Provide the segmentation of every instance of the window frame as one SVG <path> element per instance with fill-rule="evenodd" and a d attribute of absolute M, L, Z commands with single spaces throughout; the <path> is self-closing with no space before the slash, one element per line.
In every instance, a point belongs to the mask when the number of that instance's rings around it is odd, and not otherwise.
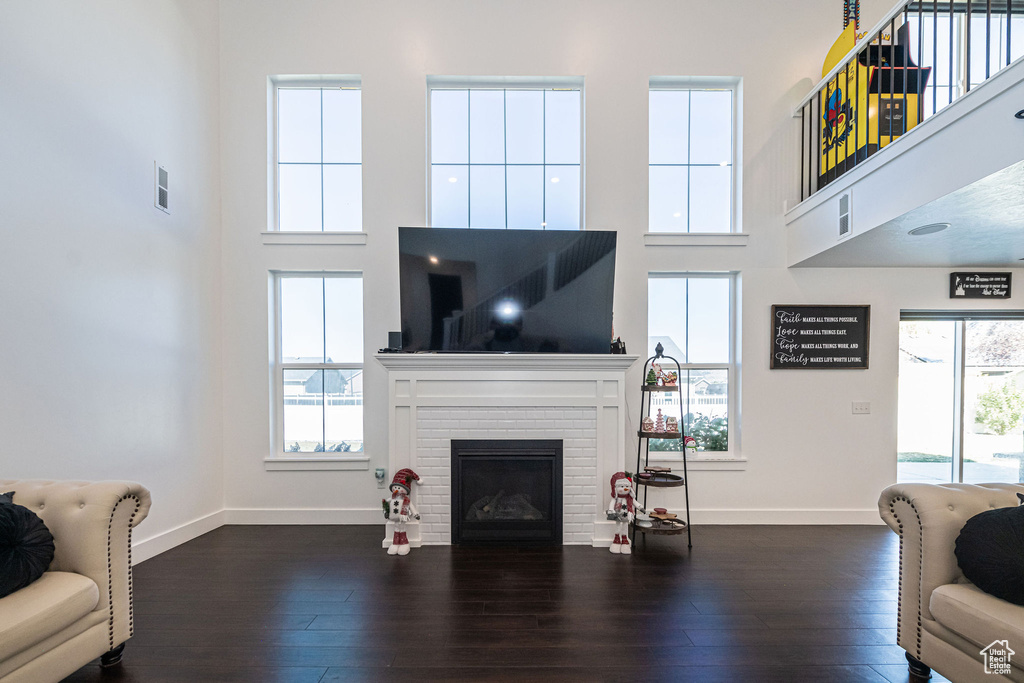
<path fill-rule="evenodd" d="M 360 194 L 360 226 L 358 230 L 332 231 L 323 230 L 323 222 L 319 231 L 281 231 L 280 214 L 279 93 L 280 89 L 319 89 L 362 90 L 361 75 L 276 75 L 268 78 L 268 198 L 267 233 L 274 235 L 316 236 L 330 235 L 334 236 L 357 235 L 365 235 L 365 225 L 363 215 L 364 199 L 362 188 Z M 292 243 L 292 240 L 281 242 L 277 239 L 272 239 L 267 243 Z M 362 152 L 359 164 L 361 178 L 363 167 Z M 358 115 L 362 121 L 362 104 Z M 321 193 L 321 208 L 323 204 L 323 197 Z M 321 158 L 320 167 L 324 165 Z"/>
<path fill-rule="evenodd" d="M 269 457 L 264 459 L 267 470 L 369 470 L 369 457 L 366 453 L 365 428 L 365 343 L 363 361 L 359 363 L 285 363 L 282 359 L 282 332 L 281 283 L 283 279 L 298 278 L 322 279 L 327 278 L 357 278 L 365 282 L 363 271 L 270 271 L 268 279 L 270 353 L 268 358 L 270 373 L 270 426 Z M 285 450 L 284 437 L 284 371 L 296 369 L 361 369 L 364 373 L 363 415 L 362 419 L 364 432 L 363 449 L 356 454 L 343 455 L 337 452 L 289 452 Z M 360 334 L 364 336 L 365 307 L 363 317 L 360 321 Z"/>
<path fill-rule="evenodd" d="M 546 90 L 578 90 L 580 94 L 580 151 L 579 230 L 586 230 L 585 203 L 585 170 L 586 166 L 585 151 L 585 141 L 586 137 L 585 122 L 586 98 L 583 77 L 533 77 L 427 76 L 426 96 L 426 226 L 434 227 L 432 209 L 432 116 L 431 95 L 434 90 L 527 90 L 531 91 Z M 505 229 L 521 229 L 508 227 L 507 194 L 507 173 L 506 176 L 506 192 Z M 466 168 L 472 168 L 472 164 L 467 160 Z M 483 229 L 466 227 L 457 229 Z M 546 230 L 548 226 L 542 225 L 541 229 Z M 445 229 L 450 226 L 437 226 Z M 502 168 L 509 167 L 506 162 Z M 548 164 L 541 164 L 545 169 Z"/>
<path fill-rule="evenodd" d="M 900 322 L 954 322 L 954 350 L 952 368 L 954 401 L 951 440 L 950 480 L 943 483 L 977 483 L 964 481 L 965 445 L 967 410 L 967 334 L 967 324 L 971 322 L 1024 321 L 1024 310 L 1005 309 L 951 310 L 928 310 L 906 309 L 900 311 Z M 917 478 L 900 479 L 900 454 L 899 443 L 897 439 L 896 458 L 896 482 L 902 484 L 921 482 Z M 897 433 L 900 425 L 900 418 L 897 413 Z M 898 344 L 902 341 L 902 327 Z"/>
<path fill-rule="evenodd" d="M 729 462 L 744 462 L 741 451 L 739 400 L 740 393 L 739 382 L 739 354 L 740 300 L 739 296 L 740 276 L 739 271 L 648 271 L 648 289 L 652 279 L 723 279 L 729 282 L 729 304 L 728 319 L 729 361 L 724 363 L 700 363 L 680 362 L 680 370 L 726 370 L 728 387 L 726 408 L 728 427 L 728 449 L 724 451 L 699 451 L 695 458 L 688 458 L 688 464 L 722 461 Z M 650 460 L 673 462 L 682 462 L 682 454 L 669 451 L 658 451 L 650 450 L 649 454 Z M 650 321 L 648 320 L 647 340 L 650 340 Z"/>
<path fill-rule="evenodd" d="M 684 232 L 662 231 L 652 231 L 649 213 L 646 226 L 647 234 L 657 236 L 674 236 L 683 235 L 706 236 L 718 236 L 742 234 L 742 112 L 743 96 L 742 89 L 743 81 L 741 77 L 696 76 L 653 76 L 649 78 L 648 97 L 648 106 L 651 91 L 727 90 L 732 92 L 732 125 L 731 186 L 730 230 L 720 232 L 704 232 L 688 230 Z M 651 164 L 648 157 L 648 211 L 651 197 L 649 180 Z M 650 130 L 648 126 L 648 149 L 650 144 Z M 650 112 L 648 107 L 648 124 L 650 120 Z M 689 228 L 689 217 L 686 226 Z M 689 179 L 687 189 L 689 194 Z"/>

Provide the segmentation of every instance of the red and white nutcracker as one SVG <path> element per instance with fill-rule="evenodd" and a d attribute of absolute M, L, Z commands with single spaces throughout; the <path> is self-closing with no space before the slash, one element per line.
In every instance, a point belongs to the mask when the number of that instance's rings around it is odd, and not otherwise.
<path fill-rule="evenodd" d="M 632 481 L 625 472 L 616 472 L 610 479 L 612 497 L 607 512 L 608 519 L 615 522 L 615 535 L 609 551 L 618 554 L 631 554 L 631 549 L 628 534 L 628 525 L 633 520 L 636 510 L 643 510 L 635 500 Z"/>
<path fill-rule="evenodd" d="M 422 479 L 411 469 L 405 468 L 397 471 L 390 486 L 391 498 L 382 500 L 385 517 L 394 523 L 394 533 L 391 545 L 388 550 L 388 555 L 408 555 L 410 548 L 407 533 L 407 522 L 411 519 L 420 519 L 420 515 L 410 498 L 411 486 L 414 481 L 418 485 L 422 484 Z"/>

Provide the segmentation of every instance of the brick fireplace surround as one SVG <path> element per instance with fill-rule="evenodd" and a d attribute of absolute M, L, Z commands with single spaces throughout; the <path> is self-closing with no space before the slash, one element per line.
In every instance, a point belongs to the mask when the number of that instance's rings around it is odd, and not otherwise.
<path fill-rule="evenodd" d="M 414 469 L 425 481 L 414 489 L 413 499 L 421 514 L 422 522 L 409 525 L 410 545 L 451 544 L 451 439 L 559 439 L 563 441 L 563 544 L 608 545 L 614 533 L 604 514 L 610 475 L 625 468 L 626 422 L 625 373 L 638 357 L 625 355 L 526 354 L 380 354 L 375 357 L 389 372 L 389 477 L 404 466 Z M 389 546 L 392 530 L 388 524 L 383 545 Z"/>

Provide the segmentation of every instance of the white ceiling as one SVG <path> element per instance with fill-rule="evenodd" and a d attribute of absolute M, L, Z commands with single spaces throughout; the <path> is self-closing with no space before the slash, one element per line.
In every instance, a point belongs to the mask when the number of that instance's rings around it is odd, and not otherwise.
<path fill-rule="evenodd" d="M 1024 267 L 1024 160 L 840 243 L 799 263 L 795 267 Z M 938 222 L 951 223 L 950 227 L 938 233 L 915 236 L 907 234 L 911 229 Z"/>

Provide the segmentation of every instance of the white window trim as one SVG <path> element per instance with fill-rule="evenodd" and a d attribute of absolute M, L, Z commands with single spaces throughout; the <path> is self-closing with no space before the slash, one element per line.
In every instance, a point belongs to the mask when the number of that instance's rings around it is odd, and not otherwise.
<path fill-rule="evenodd" d="M 742 219 L 742 143 L 743 81 L 742 77 L 692 76 L 688 77 L 666 76 L 651 76 L 649 80 L 649 91 L 660 90 L 730 90 L 733 94 L 732 103 L 733 145 L 731 163 L 732 196 L 731 219 L 731 228 L 729 232 L 719 233 L 679 232 L 658 232 L 645 234 L 645 244 L 652 246 L 704 246 L 710 236 L 716 236 L 720 239 L 716 244 L 713 238 L 708 246 L 745 246 L 746 242 Z M 679 235 L 696 236 L 688 239 L 665 239 L 668 236 Z M 727 239 L 731 235 L 744 235 L 743 240 Z M 649 230 L 650 220 L 648 216 L 647 226 Z M 650 194 L 648 187 L 648 202 Z"/>
<path fill-rule="evenodd" d="M 266 471 L 294 470 L 368 470 L 370 459 L 365 450 L 365 411 L 363 416 L 364 432 L 363 451 L 356 455 L 341 455 L 325 452 L 321 454 L 305 452 L 291 453 L 284 450 L 283 370 L 287 369 L 306 368 L 342 369 L 365 368 L 365 353 L 363 363 L 282 363 L 281 358 L 282 341 L 281 292 L 280 282 L 284 278 L 306 277 L 311 278 L 363 278 L 363 271 L 270 271 L 268 280 L 269 314 L 271 325 L 269 332 L 270 408 L 270 428 L 269 457 L 263 459 Z M 364 407 L 365 403 L 365 381 L 364 377 Z"/>
<path fill-rule="evenodd" d="M 705 271 L 650 271 L 647 280 L 656 279 L 705 278 L 730 280 L 729 319 L 729 363 L 680 363 L 681 369 L 726 369 L 728 373 L 728 396 L 727 411 L 729 436 L 728 451 L 698 452 L 697 456 L 687 459 L 688 468 L 698 470 L 742 470 L 746 468 L 746 458 L 742 456 L 740 430 L 740 360 L 739 355 L 740 273 L 736 271 L 709 272 Z M 682 462 L 682 455 L 663 451 L 649 451 L 649 460 L 653 462 Z"/>
<path fill-rule="evenodd" d="M 365 227 L 360 231 L 280 231 L 279 180 L 279 148 L 278 129 L 279 103 L 278 93 L 281 88 L 317 88 L 362 89 L 361 76 L 357 75 L 276 75 L 268 78 L 268 193 L 267 222 L 268 230 L 262 233 L 263 244 L 365 244 Z M 362 235 L 362 241 L 351 239 L 343 241 L 333 241 L 323 236 L 349 235 L 354 236 Z M 274 237 L 278 235 L 291 235 L 285 241 Z"/>
<path fill-rule="evenodd" d="M 586 129 L 585 125 L 586 95 L 584 85 L 584 77 L 537 77 L 431 76 L 427 76 L 426 103 L 427 120 L 426 124 L 427 138 L 426 161 L 426 206 L 427 226 L 433 227 L 432 206 L 432 198 L 431 96 L 432 90 L 526 90 L 571 89 L 580 90 L 580 230 L 586 229 L 585 202 L 586 173 L 585 152 Z"/>

